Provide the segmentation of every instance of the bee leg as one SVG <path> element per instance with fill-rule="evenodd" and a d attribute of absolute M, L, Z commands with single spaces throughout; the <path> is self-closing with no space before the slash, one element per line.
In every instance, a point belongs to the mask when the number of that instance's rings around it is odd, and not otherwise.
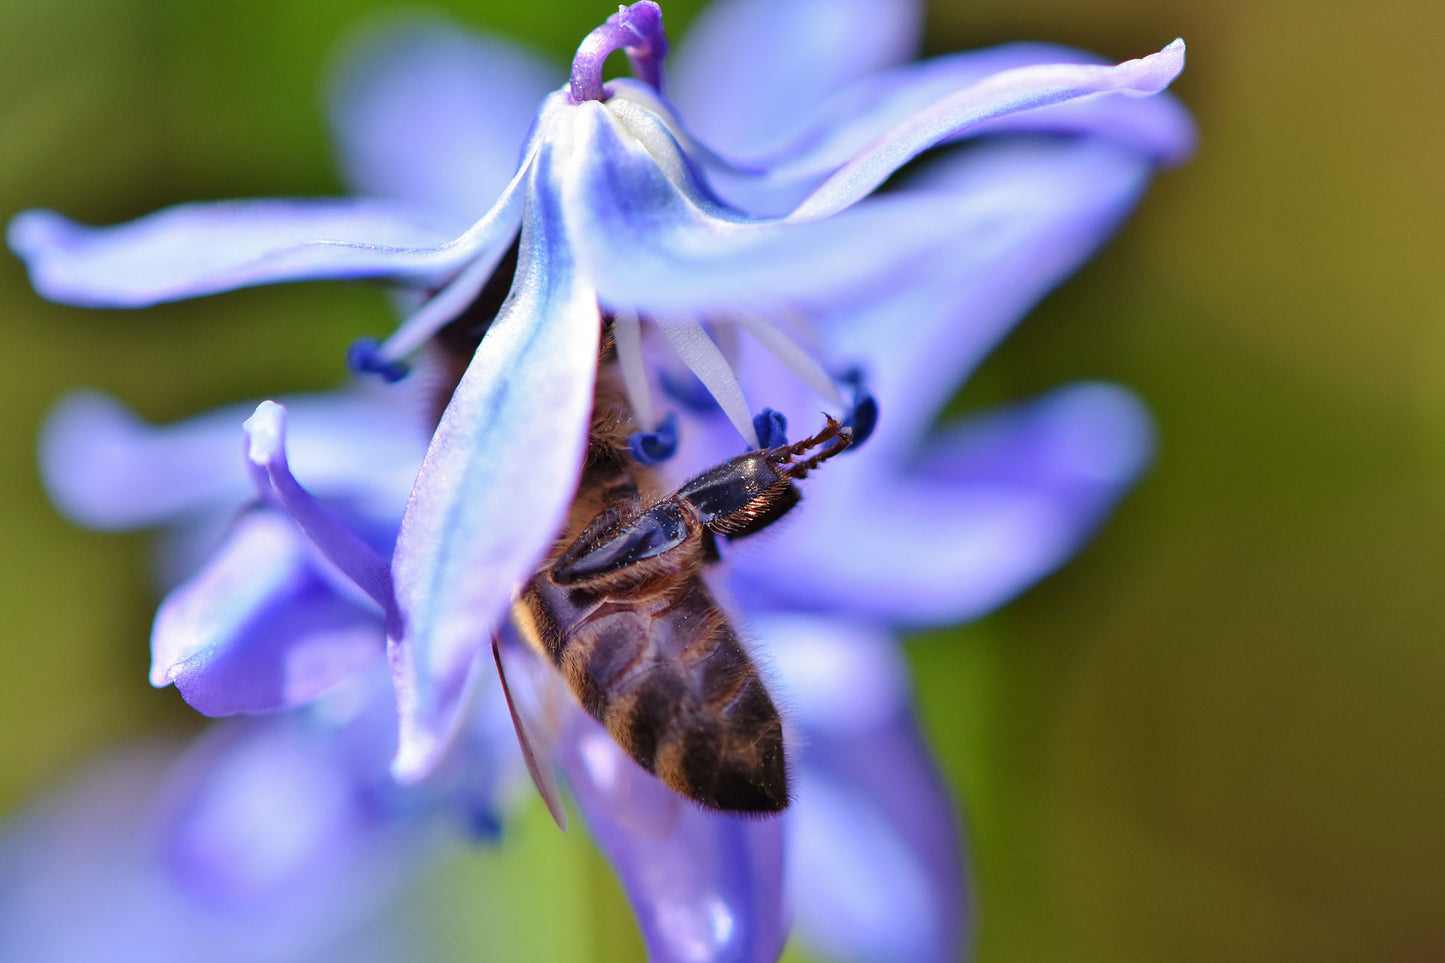
<path fill-rule="evenodd" d="M 745 508 L 711 523 L 709 529 L 724 535 L 730 540 L 738 539 L 762 530 L 783 516 L 801 501 L 801 493 L 797 486 L 785 480 L 750 501 Z"/>
<path fill-rule="evenodd" d="M 543 728 L 513 696 L 505 668 L 501 640 L 493 634 L 492 647 L 494 659 L 505 698 L 514 726 L 526 768 L 546 807 L 560 829 L 565 832 L 567 828 L 567 815 L 558 786 L 548 760 L 552 740 L 542 738 Z M 548 750 L 544 755 L 542 749 Z"/>
<path fill-rule="evenodd" d="M 823 462 L 846 450 L 852 444 L 853 430 L 831 416 L 825 414 L 826 422 L 825 427 L 813 436 L 791 446 L 787 449 L 789 461 L 813 449 L 819 449 L 813 456 L 803 461 L 787 464 L 786 469 L 788 476 L 794 479 L 801 479 Z"/>
<path fill-rule="evenodd" d="M 702 561 L 706 564 L 711 564 L 720 561 L 721 557 L 715 534 L 712 529 L 705 526 L 702 529 Z"/>
<path fill-rule="evenodd" d="M 696 513 L 699 521 L 712 532 L 730 538 L 738 538 L 760 531 L 784 515 L 800 501 L 802 495 L 794 483 L 829 458 L 846 449 L 852 441 L 852 430 L 830 415 L 827 422 L 817 434 L 794 445 L 751 451 L 718 465 L 695 477 L 652 510 L 670 502 L 687 503 Z M 811 451 L 815 453 L 803 460 L 795 460 Z"/>

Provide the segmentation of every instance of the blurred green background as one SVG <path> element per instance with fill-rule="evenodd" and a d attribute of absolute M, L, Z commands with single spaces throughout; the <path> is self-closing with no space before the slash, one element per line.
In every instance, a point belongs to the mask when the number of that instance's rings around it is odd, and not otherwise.
<path fill-rule="evenodd" d="M 1422 960 L 1445 956 L 1445 369 L 1445 73 L 1439 57 L 1445 6 L 1425 0 L 1222 0 L 1208 5 L 1170 0 L 933 0 L 927 44 L 933 53 L 1025 37 L 1074 44 L 1123 60 L 1185 36 L 1190 63 L 1174 90 L 1197 113 L 1203 146 L 1192 164 L 1163 176 L 1115 245 L 1043 305 L 963 392 L 961 408 L 1030 395 L 1076 377 L 1109 377 L 1137 389 L 1155 409 L 1162 439 L 1157 465 L 1096 542 L 1066 569 L 983 623 L 919 639 L 912 648 L 926 724 L 968 814 L 981 914 L 978 960 Z M 333 384 L 343 376 L 341 348 L 358 334 L 386 332 L 394 320 L 378 289 L 317 284 L 255 290 L 137 313 L 86 312 L 45 304 L 30 293 L 18 262 L 0 257 L 3 530 L 0 557 L 0 811 L 8 811 L 98 751 L 156 731 L 187 732 L 197 721 L 172 690 L 154 691 L 145 682 L 151 601 L 143 540 L 74 531 L 47 507 L 34 473 L 33 436 L 46 407 L 72 385 L 103 387 L 158 421 L 238 398 Z M 0 0 L 0 218 L 26 206 L 54 206 L 86 222 L 111 223 L 184 199 L 337 193 L 317 85 L 335 39 L 382 3 L 370 0 L 257 0 L 225 5 L 176 0 Z M 463 854 L 417 900 L 456 959 L 631 959 L 640 946 L 614 883 L 580 831 L 563 837 L 529 816 L 505 851 Z M 610 7 L 601 1 L 508 5 L 450 0 L 431 7 L 529 42 L 561 63 Z M 700 8 L 698 0 L 665 0 L 674 32 Z"/>

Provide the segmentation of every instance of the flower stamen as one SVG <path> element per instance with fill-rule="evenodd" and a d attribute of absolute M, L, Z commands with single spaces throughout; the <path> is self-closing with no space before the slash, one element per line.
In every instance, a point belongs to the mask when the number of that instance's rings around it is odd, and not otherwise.
<path fill-rule="evenodd" d="M 678 422 L 675 412 L 670 412 L 653 431 L 640 431 L 632 434 L 627 441 L 632 457 L 638 462 L 645 465 L 655 465 L 670 459 L 676 452 L 678 444 Z"/>
<path fill-rule="evenodd" d="M 842 423 L 853 430 L 852 446 L 858 446 L 869 437 L 876 426 L 879 413 L 877 399 L 868 388 L 863 370 L 855 366 L 842 373 L 838 379 L 839 383 L 850 390 L 847 411 Z"/>
<path fill-rule="evenodd" d="M 732 367 L 699 322 L 691 318 L 658 316 L 653 318 L 675 352 L 707 389 L 750 447 L 758 448 L 758 440 L 752 421 L 752 415 Z"/>
<path fill-rule="evenodd" d="M 362 337 L 352 343 L 347 352 L 347 367 L 353 374 L 378 376 L 388 383 L 395 383 L 406 377 L 410 369 L 405 362 L 398 360 L 389 360 L 384 357 L 378 343 L 374 338 Z"/>
<path fill-rule="evenodd" d="M 639 424 L 648 425 L 653 423 L 654 419 L 645 361 L 642 350 L 640 320 L 634 311 L 618 311 L 614 317 L 612 327 L 618 360 L 628 401 L 633 413 Z"/>
<path fill-rule="evenodd" d="M 787 446 L 787 420 L 784 414 L 770 407 L 764 407 L 753 419 L 754 427 L 758 436 L 760 449 L 769 449 Z"/>

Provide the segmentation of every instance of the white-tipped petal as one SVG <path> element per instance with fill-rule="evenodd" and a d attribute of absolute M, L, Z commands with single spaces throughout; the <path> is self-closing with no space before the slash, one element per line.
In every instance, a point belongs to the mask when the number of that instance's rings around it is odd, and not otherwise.
<path fill-rule="evenodd" d="M 1134 95 L 1152 94 L 1164 89 L 1183 68 L 1185 51 L 1183 40 L 1176 40 L 1157 53 L 1113 66 L 1065 63 L 1024 66 L 994 74 L 942 98 L 885 132 L 838 169 L 787 217 L 790 222 L 814 220 L 837 213 L 868 195 L 904 164 L 928 148 L 967 129 L 1025 111 L 1114 91 Z"/>
<path fill-rule="evenodd" d="M 402 522 L 394 560 L 396 589 L 404 630 L 391 653 L 402 731 L 394 771 L 402 781 L 416 781 L 432 769 L 457 728 L 469 677 L 509 609 L 514 592 L 529 579 L 565 520 L 583 462 L 596 372 L 600 317 L 596 294 L 576 270 L 551 179 L 553 145 L 544 143 L 531 189 L 521 237 L 516 284 L 457 387 L 435 433 Z"/>
<path fill-rule="evenodd" d="M 307 279 L 389 277 L 422 284 L 455 270 L 470 259 L 478 241 L 471 232 L 454 241 L 422 215 L 389 202 L 317 199 L 237 201 L 189 204 L 168 208 L 122 225 L 89 228 L 49 210 L 25 210 L 11 221 L 7 236 L 10 247 L 27 265 L 35 290 L 53 301 L 91 307 L 141 307 L 249 286 Z"/>
<path fill-rule="evenodd" d="M 263 496 L 272 499 L 289 515 L 324 556 L 382 609 L 389 632 L 395 630 L 395 605 L 389 562 L 307 491 L 292 475 L 286 458 L 285 443 L 287 412 L 284 406 L 272 401 L 263 401 L 243 426 L 247 441 L 247 454 Z"/>

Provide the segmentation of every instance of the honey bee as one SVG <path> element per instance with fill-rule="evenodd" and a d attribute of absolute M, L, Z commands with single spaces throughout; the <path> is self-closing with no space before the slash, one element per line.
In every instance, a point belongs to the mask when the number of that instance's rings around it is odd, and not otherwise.
<path fill-rule="evenodd" d="M 598 501 L 604 506 L 537 573 L 515 607 L 513 617 L 523 636 L 556 666 L 587 712 L 603 724 L 616 743 L 669 787 L 713 809 L 756 813 L 781 812 L 789 800 L 781 719 L 749 655 L 700 577 L 704 566 L 718 558 L 715 536 L 744 537 L 775 521 L 800 500 L 795 481 L 848 446 L 852 431 L 830 417 L 822 432 L 794 445 L 748 452 L 709 469 L 659 500 L 646 500 L 635 478 L 638 468 L 610 439 L 593 434 L 593 449 L 605 452 L 584 470 L 579 504 Z"/>
<path fill-rule="evenodd" d="M 603 339 L 587 458 L 567 530 L 513 606 L 512 620 L 522 638 L 557 669 L 583 707 L 633 759 L 675 791 L 715 810 L 757 814 L 778 813 L 790 803 L 782 720 L 750 656 L 701 577 L 705 567 L 719 559 L 716 536 L 736 539 L 755 533 L 785 515 L 802 497 L 795 482 L 851 444 L 852 430 L 828 415 L 822 431 L 796 444 L 746 452 L 713 467 L 659 498 L 651 471 L 634 460 L 626 441 L 635 424 L 620 389 L 609 335 Z M 533 757 L 524 724 L 513 704 L 513 714 L 534 781 L 561 822 L 554 786 Z M 501 653 L 493 648 L 506 687 Z"/>

